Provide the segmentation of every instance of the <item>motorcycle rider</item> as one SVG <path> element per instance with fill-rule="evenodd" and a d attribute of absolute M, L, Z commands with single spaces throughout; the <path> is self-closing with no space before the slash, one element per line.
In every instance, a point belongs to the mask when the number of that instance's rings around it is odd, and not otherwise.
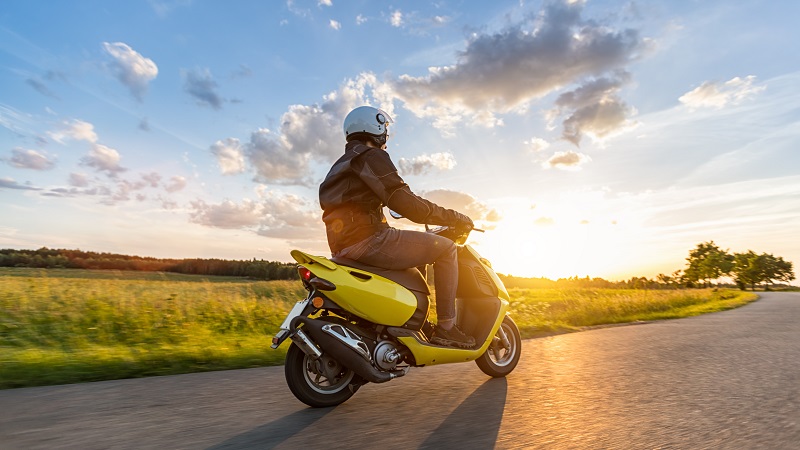
<path fill-rule="evenodd" d="M 389 226 L 383 212 L 384 205 L 417 223 L 453 226 L 466 230 L 473 229 L 473 221 L 465 215 L 437 205 L 414 194 L 399 175 L 387 151 L 388 127 L 393 121 L 385 111 L 369 106 L 361 106 L 353 110 L 346 116 L 343 126 L 346 142 L 344 155 L 336 161 L 320 186 L 319 198 L 327 233 L 327 238 L 333 257 L 347 258 L 366 264 L 391 270 L 398 270 L 433 264 L 434 271 L 438 322 L 431 341 L 436 344 L 471 348 L 475 343 L 474 337 L 465 335 L 455 324 L 455 300 L 458 277 L 458 270 L 456 246 L 450 239 L 430 233 L 397 229 Z"/>

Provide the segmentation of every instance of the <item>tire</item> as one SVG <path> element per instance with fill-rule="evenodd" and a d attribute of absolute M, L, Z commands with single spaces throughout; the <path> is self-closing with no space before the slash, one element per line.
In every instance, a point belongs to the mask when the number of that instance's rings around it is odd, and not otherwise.
<path fill-rule="evenodd" d="M 296 345 L 292 343 L 287 352 L 284 369 L 287 383 L 291 391 L 298 400 L 312 407 L 320 408 L 336 406 L 349 399 L 363 383 L 362 379 L 352 371 L 325 354 L 317 361 L 314 360 L 307 355 Z M 317 369 L 321 364 L 329 367 L 329 373 L 336 374 L 329 379 Z"/>
<path fill-rule="evenodd" d="M 483 355 L 476 359 L 476 363 L 481 370 L 489 376 L 497 378 L 504 377 L 513 371 L 517 364 L 520 358 L 522 345 L 520 333 L 516 324 L 509 316 L 505 316 L 492 343 Z M 508 346 L 503 345 L 501 330 L 505 333 L 508 341 Z"/>

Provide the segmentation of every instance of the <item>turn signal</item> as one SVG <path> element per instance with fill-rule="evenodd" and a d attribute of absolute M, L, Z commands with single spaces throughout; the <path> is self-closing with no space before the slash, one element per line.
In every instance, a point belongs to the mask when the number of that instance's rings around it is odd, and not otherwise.
<path fill-rule="evenodd" d="M 312 304 L 313 306 L 318 309 L 322 307 L 324 303 L 324 299 L 321 297 L 315 297 L 314 299 L 313 297 Z"/>

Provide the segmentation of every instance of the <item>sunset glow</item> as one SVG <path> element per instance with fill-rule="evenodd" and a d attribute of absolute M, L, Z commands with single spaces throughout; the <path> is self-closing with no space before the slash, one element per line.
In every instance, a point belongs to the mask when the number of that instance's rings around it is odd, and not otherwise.
<path fill-rule="evenodd" d="M 800 31 L 794 22 L 800 2 L 635 2 L 585 1 L 417 2 L 394 6 L 342 1 L 232 2 L 53 2 L 13 0 L 5 3 L 0 23 L 0 87 L 0 248 L 66 248 L 172 258 L 200 257 L 289 261 L 291 248 L 322 255 L 329 254 L 317 198 L 318 185 L 343 149 L 342 118 L 352 108 L 368 103 L 386 110 L 394 119 L 388 151 L 410 189 L 430 200 L 469 215 L 486 233 L 474 233 L 470 241 L 501 273 L 538 277 L 651 277 L 683 268 L 688 250 L 711 239 L 723 249 L 772 253 L 800 263 L 800 127 L 800 73 L 794 59 L 774 56 L 796 54 Z"/>

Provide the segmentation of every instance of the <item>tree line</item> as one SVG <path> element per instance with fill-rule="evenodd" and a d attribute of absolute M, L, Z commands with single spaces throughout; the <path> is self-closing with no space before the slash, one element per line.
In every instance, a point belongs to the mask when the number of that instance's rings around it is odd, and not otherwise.
<path fill-rule="evenodd" d="M 731 253 L 727 250 L 720 249 L 713 241 L 698 244 L 696 248 L 690 251 L 687 261 L 687 268 L 681 273 L 675 274 L 687 282 L 709 287 L 712 280 L 716 280 L 724 276 L 732 277 L 737 286 L 743 290 L 749 287 L 754 290 L 756 286 L 763 284 L 767 289 L 778 281 L 787 283 L 795 279 L 793 264 L 781 257 L 765 253 L 758 254 L 751 250 L 744 253 Z"/>
<path fill-rule="evenodd" d="M 268 280 L 279 280 L 296 279 L 297 273 L 296 264 L 261 260 L 185 259 L 165 259 L 117 254 L 64 249 L 51 249 L 44 247 L 36 250 L 0 249 L 0 267 L 62 268 L 109 270 L 155 271 L 214 276 L 232 276 Z"/>
<path fill-rule="evenodd" d="M 627 280 L 617 281 L 609 281 L 602 278 L 578 277 L 560 278 L 556 281 L 545 278 L 527 278 L 498 274 L 507 288 L 605 288 L 628 289 L 671 289 L 701 287 L 710 287 L 712 282 L 723 277 L 731 277 L 736 285 L 743 290 L 756 288 L 762 284 L 767 290 L 777 282 L 787 283 L 795 279 L 792 263 L 780 257 L 765 253 L 758 254 L 750 250 L 744 253 L 732 253 L 721 249 L 712 241 L 699 244 L 688 253 L 686 268 L 678 270 L 669 275 L 659 274 L 653 279 L 642 277 L 633 277 Z"/>

